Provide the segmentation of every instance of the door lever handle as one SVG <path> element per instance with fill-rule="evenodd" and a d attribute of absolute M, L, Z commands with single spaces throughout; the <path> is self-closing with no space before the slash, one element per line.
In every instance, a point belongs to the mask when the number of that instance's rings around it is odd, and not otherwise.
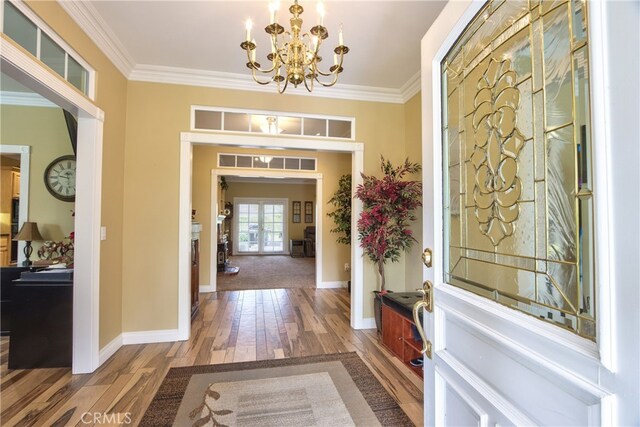
<path fill-rule="evenodd" d="M 423 344 L 421 354 L 425 354 L 430 359 L 432 359 L 432 344 L 426 337 L 422 324 L 422 319 L 420 319 L 420 310 L 427 307 L 427 303 L 424 299 L 415 303 L 413 307 L 413 317 L 415 325 L 422 340 Z"/>

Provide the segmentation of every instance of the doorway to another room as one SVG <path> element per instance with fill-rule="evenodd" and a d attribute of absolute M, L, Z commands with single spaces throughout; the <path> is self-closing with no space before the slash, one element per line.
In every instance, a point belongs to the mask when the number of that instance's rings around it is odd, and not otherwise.
<path fill-rule="evenodd" d="M 261 289 L 316 288 L 316 216 L 315 212 L 317 187 L 315 179 L 286 177 L 249 177 L 230 174 L 219 176 L 218 188 L 220 196 L 219 205 L 225 208 L 218 213 L 216 236 L 212 235 L 217 247 L 216 260 L 217 291 Z"/>

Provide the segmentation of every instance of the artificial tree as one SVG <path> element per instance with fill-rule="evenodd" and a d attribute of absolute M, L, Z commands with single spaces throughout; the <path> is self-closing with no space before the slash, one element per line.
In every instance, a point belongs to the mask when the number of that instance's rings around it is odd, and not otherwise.
<path fill-rule="evenodd" d="M 352 182 L 352 178 L 350 174 L 340 176 L 338 189 L 329 200 L 329 203 L 336 207 L 334 211 L 328 213 L 327 215 L 332 218 L 336 226 L 330 230 L 332 233 L 336 233 L 340 235 L 336 238 L 336 242 L 351 245 L 351 204 L 352 198 L 351 194 Z"/>
<path fill-rule="evenodd" d="M 422 205 L 421 199 L 422 189 L 421 182 L 412 180 L 404 181 L 405 175 L 419 173 L 421 166 L 406 159 L 402 165 L 395 167 L 392 163 L 381 156 L 381 170 L 383 174 L 382 178 L 362 174 L 363 182 L 356 189 L 355 197 L 363 202 L 363 209 L 357 224 L 359 240 L 365 254 L 376 266 L 381 278 L 380 292 L 386 292 L 384 267 L 387 261 L 398 262 L 403 251 L 409 248 L 416 241 L 409 226 L 411 222 L 416 220 L 414 210 Z"/>

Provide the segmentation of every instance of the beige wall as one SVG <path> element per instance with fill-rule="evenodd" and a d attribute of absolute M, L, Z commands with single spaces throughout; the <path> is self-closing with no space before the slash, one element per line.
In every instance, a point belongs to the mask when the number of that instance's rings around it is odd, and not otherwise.
<path fill-rule="evenodd" d="M 404 106 L 405 110 L 406 150 L 406 155 L 412 162 L 416 162 L 422 164 L 422 159 L 421 92 L 412 97 Z M 416 212 L 417 219 L 411 228 L 414 236 L 418 242 L 413 245 L 407 252 L 405 258 L 405 271 L 406 277 L 405 287 L 408 292 L 421 288 L 422 281 L 423 267 L 421 258 L 423 247 L 423 237 L 422 210 L 419 208 Z M 411 177 L 413 179 L 422 181 L 422 174 Z M 428 165 L 423 165 L 423 167 L 431 167 Z"/>
<path fill-rule="evenodd" d="M 405 105 L 317 98 L 306 96 L 283 95 L 132 81 L 128 89 L 125 183 L 124 259 L 136 259 L 136 263 L 127 263 L 124 268 L 123 325 L 125 331 L 164 329 L 174 329 L 177 324 L 178 265 L 176 261 L 178 248 L 179 161 L 179 144 L 180 132 L 189 131 L 190 105 L 205 105 L 290 112 L 352 116 L 356 118 L 356 139 L 365 145 L 365 172 L 379 174 L 379 158 L 381 153 L 395 163 L 403 161 L 405 156 Z M 405 270 L 403 262 L 388 265 L 389 289 L 405 290 Z M 365 295 L 378 286 L 375 268 L 367 260 L 365 270 Z M 372 316 L 372 305 L 365 305 L 365 316 Z M 147 258 L 139 258 L 140 253 L 149 254 Z"/>
<path fill-rule="evenodd" d="M 380 153 L 395 163 L 401 162 L 407 154 L 405 127 L 405 105 L 397 104 L 327 99 L 308 96 L 299 90 L 300 96 L 127 81 L 55 1 L 31 1 L 26 3 L 98 72 L 96 103 L 105 113 L 103 159 L 102 222 L 108 229 L 108 238 L 101 246 L 100 333 L 100 347 L 104 346 L 122 331 L 173 329 L 177 328 L 178 256 L 179 133 L 189 130 L 190 106 L 195 104 L 228 107 L 349 116 L 355 117 L 357 140 L 365 144 L 365 173 L 378 174 Z M 405 260 L 388 266 L 388 288 L 395 290 L 405 290 Z M 367 261 L 365 265 L 365 295 L 378 286 L 375 267 Z M 372 305 L 365 304 L 364 316 L 372 317 Z"/>
<path fill-rule="evenodd" d="M 192 205 L 197 211 L 196 219 L 203 225 L 203 231 L 201 235 L 201 256 L 200 279 L 202 284 L 210 284 L 210 269 L 209 265 L 211 245 L 211 170 L 217 166 L 217 153 L 244 153 L 263 154 L 268 153 L 276 155 L 313 157 L 317 158 L 317 171 L 312 173 L 320 173 L 323 177 L 323 193 L 322 200 L 324 213 L 322 217 L 323 225 L 323 281 L 349 281 L 349 273 L 344 272 L 344 263 L 351 261 L 350 246 L 339 244 L 335 241 L 335 234 L 328 232 L 333 226 L 333 222 L 326 214 L 329 208 L 328 201 L 337 189 L 339 177 L 351 171 L 351 154 L 321 152 L 313 153 L 303 151 L 285 150 L 272 151 L 266 150 L 222 147 L 195 146 L 193 156 L 193 196 Z M 230 187 L 226 196 L 226 201 L 231 201 L 234 194 L 233 185 L 237 187 L 238 183 L 229 183 Z M 315 200 L 315 190 L 311 190 L 310 195 L 313 199 L 298 199 L 290 198 L 290 202 L 294 200 Z M 306 225 L 302 223 L 294 226 L 300 226 L 299 236 L 303 235 L 302 231 Z M 286 189 L 305 186 L 297 185 L 281 185 Z M 240 197 L 246 197 L 240 194 L 252 194 L 235 192 Z M 288 197 L 285 192 L 281 197 Z M 290 237 L 295 235 L 290 233 Z"/>
<path fill-rule="evenodd" d="M 56 1 L 27 1 L 27 5 L 31 8 L 79 54 L 97 71 L 97 87 L 95 104 L 105 112 L 104 126 L 102 187 L 102 225 L 107 227 L 107 240 L 101 243 L 99 346 L 103 347 L 122 332 L 122 277 L 123 213 L 124 155 L 126 112 L 127 80 L 66 13 Z"/>
<path fill-rule="evenodd" d="M 30 160 L 29 201 L 29 211 L 28 220 L 37 223 L 39 231 L 44 239 L 58 241 L 68 236 L 74 229 L 74 219 L 71 212 L 75 209 L 75 203 L 62 201 L 52 196 L 45 187 L 44 180 L 44 170 L 55 159 L 63 155 L 68 155 L 73 153 L 62 109 L 58 108 L 15 106 L 2 105 L 0 109 L 0 122 L 2 126 L 0 132 L 0 140 L 3 145 L 27 145 L 31 147 Z M 31 258 L 37 260 L 37 251 L 42 242 L 33 242 L 34 253 Z"/>

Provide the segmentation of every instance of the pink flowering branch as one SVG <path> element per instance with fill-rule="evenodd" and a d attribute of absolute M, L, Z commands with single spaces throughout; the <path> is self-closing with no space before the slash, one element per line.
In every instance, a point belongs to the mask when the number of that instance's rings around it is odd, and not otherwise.
<path fill-rule="evenodd" d="M 381 292 L 386 290 L 385 283 L 384 266 L 387 261 L 398 262 L 403 251 L 407 250 L 416 240 L 408 227 L 416 218 L 413 211 L 421 206 L 422 184 L 418 181 L 404 181 L 405 175 L 418 173 L 421 169 L 420 164 L 410 162 L 407 158 L 402 165 L 395 167 L 381 156 L 381 170 L 383 174 L 382 178 L 362 174 L 363 182 L 356 189 L 355 197 L 363 202 L 363 210 L 357 222 L 358 234 L 361 246 L 370 260 L 375 263 L 381 278 Z"/>

